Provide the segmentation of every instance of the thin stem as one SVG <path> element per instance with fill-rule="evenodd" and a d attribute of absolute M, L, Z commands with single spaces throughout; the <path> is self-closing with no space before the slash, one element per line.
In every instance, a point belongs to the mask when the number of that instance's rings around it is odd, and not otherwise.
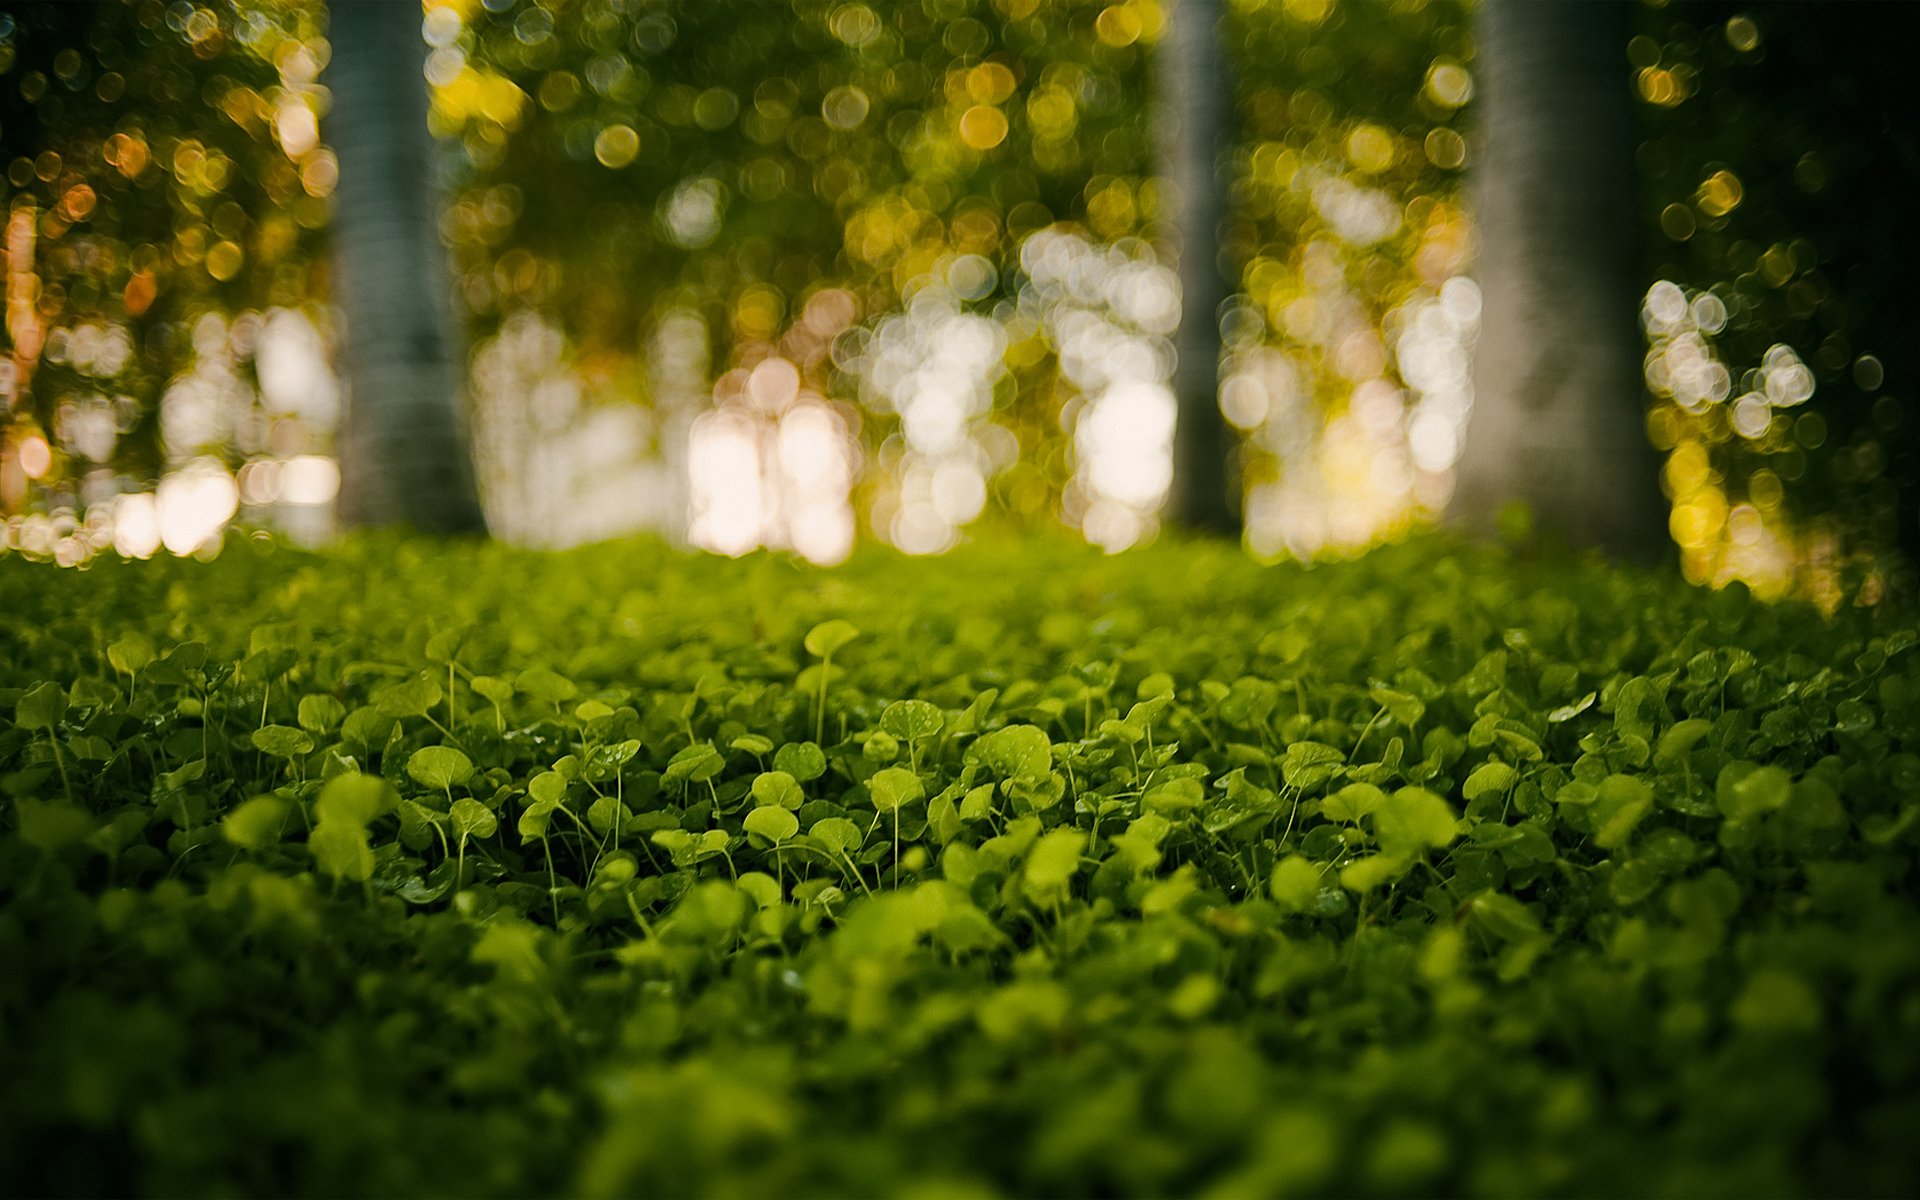
<path fill-rule="evenodd" d="M 823 657 L 819 690 L 816 708 L 816 744 L 824 745 L 824 709 L 827 690 L 827 683 L 831 667 L 831 653 Z"/>

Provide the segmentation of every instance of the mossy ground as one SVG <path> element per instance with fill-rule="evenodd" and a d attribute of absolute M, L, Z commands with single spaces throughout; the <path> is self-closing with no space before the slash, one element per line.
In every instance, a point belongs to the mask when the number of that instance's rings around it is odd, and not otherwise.
<path fill-rule="evenodd" d="M 11 1194 L 1681 1194 L 1910 1194 L 1920 1187 L 1919 657 L 1912 613 L 1772 606 L 1654 574 L 1425 540 L 1323 568 L 1257 566 L 1231 548 L 1170 544 L 1112 559 L 1057 543 L 975 548 L 932 562 L 869 554 L 838 570 L 683 556 L 645 542 L 554 555 L 373 538 L 317 555 L 243 541 L 214 562 L 101 563 L 83 573 L 0 559 L 0 1189 Z"/>

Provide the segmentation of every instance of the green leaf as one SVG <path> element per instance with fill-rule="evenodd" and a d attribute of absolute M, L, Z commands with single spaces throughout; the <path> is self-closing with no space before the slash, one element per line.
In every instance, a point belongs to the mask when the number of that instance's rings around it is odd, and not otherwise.
<path fill-rule="evenodd" d="M 1423 702 L 1413 695 L 1376 683 L 1370 688 L 1370 695 L 1374 702 L 1382 706 L 1396 722 L 1405 727 L 1410 728 L 1416 725 L 1424 715 L 1425 709 Z"/>
<path fill-rule="evenodd" d="M 550 807 L 559 805 L 565 798 L 567 790 L 567 778 L 558 772 L 549 770 L 536 775 L 528 782 L 528 793 L 539 803 Z"/>
<path fill-rule="evenodd" d="M 1469 803 L 1489 795 L 1504 795 L 1518 779 L 1518 772 L 1511 766 L 1501 761 L 1489 761 L 1476 768 L 1467 778 L 1462 788 L 1462 794 Z"/>
<path fill-rule="evenodd" d="M 289 803 L 277 795 L 260 795 L 252 798 L 235 807 L 222 821 L 222 831 L 228 841 L 247 849 L 257 851 L 279 840 L 291 807 Z"/>
<path fill-rule="evenodd" d="M 537 801 L 523 810 L 516 824 L 516 831 L 523 841 L 541 840 L 546 836 L 551 823 L 552 814 L 559 808 L 558 802 Z"/>
<path fill-rule="evenodd" d="M 725 768 L 725 760 L 709 742 L 699 742 L 684 748 L 676 753 L 669 762 L 663 774 L 668 779 L 695 782 L 705 782 L 718 774 Z"/>
<path fill-rule="evenodd" d="M 799 823 L 792 811 L 780 805 L 764 805 L 751 810 L 743 820 L 743 827 L 746 832 L 760 836 L 775 844 L 783 843 L 798 833 Z"/>
<path fill-rule="evenodd" d="M 395 719 L 423 716 L 439 703 L 442 697 L 441 687 L 437 680 L 427 675 L 420 676 L 388 685 L 376 691 L 373 697 L 374 706 L 383 715 Z"/>
<path fill-rule="evenodd" d="M 921 700 L 901 700 L 891 704 L 881 713 L 880 724 L 882 730 L 903 741 L 913 742 L 937 736 L 944 724 L 943 714 L 937 706 Z"/>
<path fill-rule="evenodd" d="M 1156 813 L 1178 817 L 1188 815 L 1207 803 L 1205 790 L 1199 780 L 1191 778 L 1177 778 L 1155 786 L 1143 796 L 1141 802 L 1144 807 Z"/>
<path fill-rule="evenodd" d="M 924 787 L 919 777 L 907 769 L 896 767 L 889 767 L 876 772 L 868 781 L 868 788 L 876 810 L 883 813 L 893 812 L 924 797 Z"/>
<path fill-rule="evenodd" d="M 579 691 L 574 682 L 545 667 L 534 667 L 521 671 L 514 679 L 514 689 L 541 703 L 557 705 L 575 697 Z"/>
<path fill-rule="evenodd" d="M 1500 893 L 1488 892 L 1475 897 L 1467 906 L 1469 915 L 1478 925 L 1505 941 L 1518 942 L 1542 937 L 1542 926 L 1533 912 L 1514 898 Z"/>
<path fill-rule="evenodd" d="M 1652 809 L 1652 792 L 1648 785 L 1636 777 L 1614 774 L 1601 781 L 1592 811 L 1594 823 L 1594 843 L 1601 848 L 1612 850 L 1626 845 L 1638 824 Z"/>
<path fill-rule="evenodd" d="M 456 833 L 463 838 L 490 838 L 496 833 L 498 826 L 496 815 L 483 804 L 468 797 L 460 797 L 453 802 L 449 814 Z"/>
<path fill-rule="evenodd" d="M 804 794 L 794 776 L 783 770 L 775 770 L 757 775 L 751 786 L 751 794 L 759 805 L 772 805 L 791 810 L 798 810 L 805 802 Z"/>
<path fill-rule="evenodd" d="M 1346 755 L 1333 746 L 1311 741 L 1297 741 L 1288 745 L 1282 765 L 1282 777 L 1288 786 L 1304 791 L 1316 787 L 1330 779 L 1346 760 Z"/>
<path fill-rule="evenodd" d="M 496 705 L 502 704 L 511 699 L 514 693 L 513 685 L 507 681 L 489 676 L 474 676 L 467 682 L 473 691 Z"/>
<path fill-rule="evenodd" d="M 467 627 L 454 627 L 441 630 L 429 638 L 424 648 L 424 656 L 429 662 L 444 666 L 455 662 L 458 651 L 468 632 Z"/>
<path fill-rule="evenodd" d="M 1791 795 L 1792 778 L 1784 769 L 1773 765 L 1759 766 L 1751 763 L 1737 762 L 1724 767 L 1717 782 L 1716 801 L 1722 813 L 1730 820 L 1746 821 L 1783 807 Z"/>
<path fill-rule="evenodd" d="M 1024 888 L 1027 896 L 1037 904 L 1052 904 L 1064 899 L 1066 886 L 1079 869 L 1081 852 L 1086 844 L 1085 836 L 1078 830 L 1068 828 L 1054 830 L 1041 837 L 1029 854 L 1024 873 Z"/>
<path fill-rule="evenodd" d="M 1379 787 L 1366 783 L 1354 783 L 1345 786 L 1321 802 L 1322 815 L 1328 820 L 1349 823 L 1353 823 L 1379 810 L 1387 801 L 1386 795 Z"/>
<path fill-rule="evenodd" d="M 421 748 L 410 756 L 406 768 L 408 775 L 423 787 L 443 791 L 465 783 L 473 773 L 473 764 L 465 753 L 452 747 L 435 745 Z"/>
<path fill-rule="evenodd" d="M 965 821 L 975 821 L 987 818 L 993 810 L 994 787 L 990 783 L 969 789 L 964 795 L 959 806 L 959 816 Z"/>
<path fill-rule="evenodd" d="M 735 886 L 752 897 L 758 908 L 767 909 L 779 905 L 783 899 L 781 884 L 777 879 L 762 872 L 742 872 L 735 882 Z"/>
<path fill-rule="evenodd" d="M 1687 757 L 1698 743 L 1711 733 L 1712 726 L 1710 722 L 1696 718 L 1690 718 L 1676 723 L 1662 734 L 1658 741 L 1652 760 L 1657 768 L 1664 771 L 1677 771 L 1685 764 Z"/>
<path fill-rule="evenodd" d="M 1374 826 L 1383 852 L 1388 856 L 1405 857 L 1417 855 L 1428 849 L 1445 848 L 1459 835 L 1458 815 L 1442 798 L 1430 791 L 1415 786 L 1397 790 L 1374 817 Z"/>
<path fill-rule="evenodd" d="M 375 864 L 366 829 L 361 825 L 324 819 L 317 823 L 308 840 L 308 847 L 321 870 L 339 880 L 362 882 L 370 879 Z"/>
<path fill-rule="evenodd" d="M 107 659 L 117 673 L 129 675 L 136 675 L 154 660 L 156 652 L 153 642 L 141 633 L 133 632 L 123 636 L 107 647 Z"/>
<path fill-rule="evenodd" d="M 603 836 L 613 834 L 624 828 L 626 822 L 631 819 L 631 812 L 613 795 L 599 796 L 588 808 L 587 821 L 590 827 Z"/>
<path fill-rule="evenodd" d="M 28 689 L 16 703 L 16 723 L 21 729 L 32 730 L 52 729 L 63 717 L 67 708 L 66 694 L 59 686 L 51 682 L 42 682 Z"/>
<path fill-rule="evenodd" d="M 1341 885 L 1348 890 L 1360 893 L 1371 891 L 1397 878 L 1407 867 L 1406 859 L 1390 854 L 1377 854 L 1356 860 L 1339 871 Z"/>
<path fill-rule="evenodd" d="M 804 646 L 808 653 L 818 658 L 826 659 L 860 635 L 860 631 L 849 622 L 839 619 L 833 619 L 814 626 L 805 637 Z"/>
<path fill-rule="evenodd" d="M 333 729 L 340 724 L 346 713 L 345 707 L 340 701 L 329 695 L 314 694 L 301 697 L 297 712 L 297 722 L 301 728 L 313 733 L 324 733 Z"/>
<path fill-rule="evenodd" d="M 252 745 L 258 750 L 271 756 L 290 759 L 308 754 L 315 748 L 313 738 L 306 732 L 300 729 L 282 725 L 267 725 L 252 732 L 250 739 Z"/>
<path fill-rule="evenodd" d="M 1283 907 L 1296 913 L 1310 908 L 1321 886 L 1321 869 L 1308 859 L 1295 855 L 1281 859 L 1275 864 L 1270 883 L 1271 896 Z"/>
<path fill-rule="evenodd" d="M 1050 774 L 1052 764 L 1049 739 L 1044 731 L 1033 725 L 1011 725 L 982 736 L 968 749 L 967 757 L 1003 778 L 1038 780 Z"/>
<path fill-rule="evenodd" d="M 331 779 L 323 787 L 316 802 L 315 812 L 318 820 L 362 828 L 377 817 L 394 809 L 398 800 L 397 794 L 387 781 L 378 776 L 346 772 Z"/>
<path fill-rule="evenodd" d="M 782 745 L 775 754 L 774 765 L 777 770 L 785 773 L 795 780 L 802 783 L 818 778 L 825 773 L 827 765 L 826 757 L 820 747 L 812 741 Z"/>
<path fill-rule="evenodd" d="M 18 834 L 22 841 L 46 853 L 56 853 L 68 846 L 83 843 L 96 829 L 94 819 L 78 806 L 61 801 L 45 801 L 23 799 L 17 802 Z"/>
<path fill-rule="evenodd" d="M 1591 707 L 1597 699 L 1597 693 L 1590 691 L 1576 701 L 1554 709 L 1547 714 L 1547 721 L 1551 724 L 1560 724 L 1571 720 Z"/>
<path fill-rule="evenodd" d="M 859 827 L 846 818 L 830 817 L 818 821 L 807 830 L 809 836 L 820 842 L 830 850 L 840 855 L 848 855 L 863 844 L 864 837 Z"/>

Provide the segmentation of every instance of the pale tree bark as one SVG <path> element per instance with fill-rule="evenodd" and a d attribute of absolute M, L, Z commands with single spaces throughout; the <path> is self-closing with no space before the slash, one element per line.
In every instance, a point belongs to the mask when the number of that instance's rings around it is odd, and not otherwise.
<path fill-rule="evenodd" d="M 1219 407 L 1220 307 L 1233 291 L 1219 263 L 1226 193 L 1221 174 L 1232 114 L 1231 76 L 1221 36 L 1221 0 L 1172 0 L 1158 53 L 1156 73 L 1160 127 L 1157 131 L 1163 247 L 1173 260 L 1181 287 L 1181 319 L 1174 341 L 1177 359 L 1172 383 L 1177 400 L 1172 487 L 1167 512 L 1173 523 L 1194 530 L 1239 534 L 1240 484 L 1233 470 L 1235 438 Z"/>
<path fill-rule="evenodd" d="M 485 532 L 461 402 L 462 348 L 450 308 L 446 251 L 439 234 L 439 208 L 427 114 L 421 8 L 416 0 L 334 0 L 329 9 L 331 59 L 327 74 L 332 103 L 323 129 L 341 167 L 333 226 L 337 303 L 345 318 L 345 371 L 349 397 L 340 448 L 342 479 L 340 517 L 347 525 L 406 525 L 437 533 Z"/>
<path fill-rule="evenodd" d="M 1457 477 L 1454 516 L 1471 527 L 1489 529 L 1504 503 L 1524 500 L 1540 525 L 1575 543 L 1642 558 L 1670 547 L 1654 452 L 1645 431 L 1644 346 L 1636 321 L 1642 287 L 1633 119 L 1625 54 L 1629 32 L 1626 0 L 1483 0 L 1478 23 L 1477 100 L 1481 132 L 1472 191 L 1479 231 L 1478 277 L 1484 298 L 1481 330 L 1473 366 L 1475 397 Z"/>

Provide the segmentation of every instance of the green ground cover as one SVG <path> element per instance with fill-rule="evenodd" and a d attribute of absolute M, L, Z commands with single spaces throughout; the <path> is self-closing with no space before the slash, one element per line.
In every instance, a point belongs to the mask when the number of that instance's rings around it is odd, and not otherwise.
<path fill-rule="evenodd" d="M 1061 544 L 975 549 L 930 562 L 873 555 L 836 570 L 680 556 L 644 542 L 556 555 L 369 539 L 320 555 L 243 542 L 214 562 L 100 563 L 84 573 L 0 559 L 0 1190 L 10 1194 L 1430 1194 L 1910 1194 L 1920 1187 L 1920 660 L 1911 613 L 1776 607 L 1646 574 L 1425 540 L 1334 567 L 1258 567 L 1230 548 L 1169 545 L 1108 560 Z"/>

